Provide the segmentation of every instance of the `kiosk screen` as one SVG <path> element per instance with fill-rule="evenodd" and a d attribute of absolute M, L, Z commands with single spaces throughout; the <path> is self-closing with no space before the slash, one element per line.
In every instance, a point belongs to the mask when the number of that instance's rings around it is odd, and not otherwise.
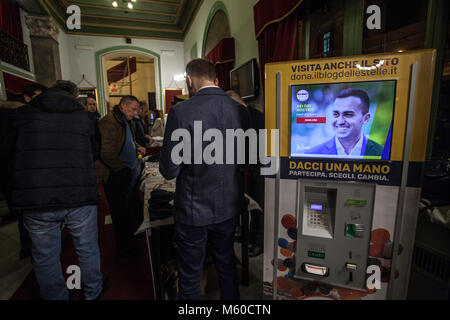
<path fill-rule="evenodd" d="M 380 81 L 339 83 L 300 85 L 292 85 L 291 90 L 291 156 L 299 157 L 362 159 L 369 159 L 390 160 L 392 129 L 396 82 L 395 80 Z"/>

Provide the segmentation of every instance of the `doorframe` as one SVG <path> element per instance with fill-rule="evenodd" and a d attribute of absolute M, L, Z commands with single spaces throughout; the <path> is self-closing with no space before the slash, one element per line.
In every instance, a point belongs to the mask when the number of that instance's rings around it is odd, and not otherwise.
<path fill-rule="evenodd" d="M 134 53 L 137 53 L 148 57 L 154 59 L 155 63 L 155 86 L 157 109 L 162 110 L 162 94 L 161 71 L 161 62 L 160 55 L 150 50 L 135 46 L 113 46 L 95 52 L 95 56 L 99 101 L 99 111 L 102 117 L 107 114 L 106 101 L 105 97 L 107 96 L 105 81 L 107 79 L 104 60 L 105 56 L 114 53 L 123 53 L 127 55 Z"/>

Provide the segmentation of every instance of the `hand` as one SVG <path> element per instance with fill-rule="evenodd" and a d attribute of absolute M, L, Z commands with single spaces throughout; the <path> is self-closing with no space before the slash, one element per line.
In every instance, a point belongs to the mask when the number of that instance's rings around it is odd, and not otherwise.
<path fill-rule="evenodd" d="M 147 143 L 147 147 L 151 146 L 154 142 L 154 139 L 149 135 L 145 135 L 145 137 L 150 141 Z"/>
<path fill-rule="evenodd" d="M 142 155 L 140 156 L 145 156 L 146 154 L 146 149 L 143 147 L 138 147 L 137 150 L 138 154 Z"/>

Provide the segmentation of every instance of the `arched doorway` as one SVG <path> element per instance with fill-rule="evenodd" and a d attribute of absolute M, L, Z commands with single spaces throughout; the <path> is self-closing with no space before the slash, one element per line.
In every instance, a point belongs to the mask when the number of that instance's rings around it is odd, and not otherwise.
<path fill-rule="evenodd" d="M 228 13 L 224 4 L 220 0 L 212 6 L 206 24 L 203 38 L 202 53 L 202 58 L 222 40 L 222 39 L 231 37 L 230 27 L 229 22 Z"/>
<path fill-rule="evenodd" d="M 108 111 L 107 103 L 109 99 L 112 103 L 124 94 L 133 94 L 133 82 L 135 84 L 135 94 L 139 100 L 144 100 L 149 102 L 149 104 L 154 104 L 157 109 L 162 110 L 161 75 L 160 58 L 159 54 L 143 48 L 131 46 L 117 46 L 103 49 L 95 53 L 97 74 L 99 101 L 99 111 L 102 116 L 106 115 Z M 145 73 L 144 80 L 141 79 L 138 84 L 136 80 L 136 74 L 134 75 L 137 64 L 147 64 Z M 120 70 L 120 63 L 125 63 L 123 75 L 115 78 L 111 78 L 111 73 L 115 67 Z M 119 92 L 111 92 L 111 85 L 115 79 L 117 84 L 122 80 L 123 89 Z M 143 94 L 143 90 L 147 92 L 149 94 Z M 134 67 L 130 66 L 130 60 Z"/>
<path fill-rule="evenodd" d="M 211 62 L 215 65 L 217 79 L 219 87 L 226 91 L 230 89 L 230 71 L 234 68 L 235 56 L 235 42 L 231 35 L 229 20 L 229 16 L 225 6 L 220 0 L 213 5 L 210 11 L 205 28 L 202 49 L 202 57 Z"/>

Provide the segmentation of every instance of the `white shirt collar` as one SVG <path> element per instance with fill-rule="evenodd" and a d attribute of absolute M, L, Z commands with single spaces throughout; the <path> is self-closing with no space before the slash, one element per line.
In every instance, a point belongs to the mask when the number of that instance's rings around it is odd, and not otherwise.
<path fill-rule="evenodd" d="M 355 146 L 353 148 L 350 153 L 351 154 L 347 154 L 344 149 L 344 148 L 338 138 L 335 135 L 335 142 L 337 151 L 337 155 L 346 156 L 361 156 L 361 152 L 363 141 L 363 135 L 362 132 L 359 140 Z"/>
<path fill-rule="evenodd" d="M 200 88 L 197 92 L 198 92 L 203 89 L 208 88 L 220 88 L 218 86 L 214 85 L 207 85 L 209 86 L 204 86 Z"/>

